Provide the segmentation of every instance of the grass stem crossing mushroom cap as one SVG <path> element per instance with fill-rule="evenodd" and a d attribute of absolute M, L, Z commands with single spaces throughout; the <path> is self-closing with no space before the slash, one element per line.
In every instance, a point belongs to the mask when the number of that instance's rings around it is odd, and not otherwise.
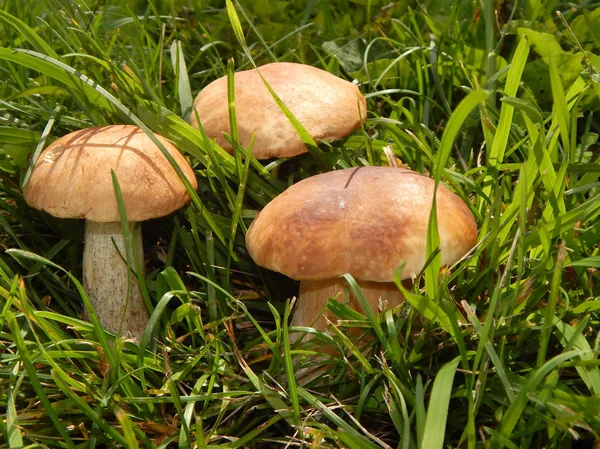
<path fill-rule="evenodd" d="M 304 64 L 278 62 L 260 66 L 258 70 L 290 111 L 316 141 L 340 139 L 359 127 L 366 117 L 366 102 L 357 86 L 326 71 Z M 249 144 L 252 134 L 257 133 L 252 155 L 258 159 L 294 156 L 308 151 L 291 123 L 281 110 L 264 84 L 256 69 L 235 73 L 235 101 L 238 136 L 240 143 L 245 147 Z M 208 136 L 216 139 L 218 144 L 226 150 L 231 151 L 233 146 L 223 137 L 222 132 L 231 134 L 227 90 L 227 77 L 222 77 L 211 83 L 198 94 L 194 102 L 194 107 Z M 190 120 L 192 126 L 198 127 L 196 117 L 193 111 Z"/>
<path fill-rule="evenodd" d="M 114 125 L 105 127 L 84 129 L 64 136 L 47 147 L 39 157 L 24 191 L 26 201 L 32 207 L 45 211 L 54 216 L 62 218 L 83 218 L 98 222 L 116 222 L 120 220 L 112 182 L 111 169 L 115 172 L 120 185 L 129 221 L 141 221 L 166 215 L 178 209 L 190 201 L 188 193 L 173 167 L 152 141 L 139 127 L 130 125 Z M 197 184 L 193 171 L 185 159 L 173 145 L 161 136 L 156 135 L 177 163 L 195 190 Z"/>
<path fill-rule="evenodd" d="M 296 280 L 316 280 L 333 278 L 349 272 L 356 280 L 385 282 L 391 282 L 398 267 L 404 262 L 403 280 L 421 271 L 425 263 L 428 222 L 432 204 L 434 181 L 428 177 L 406 169 L 383 167 L 361 167 L 335 171 L 308 178 L 292 186 L 265 207 L 251 225 L 246 240 L 248 252 L 258 265 L 280 272 Z M 461 199 L 444 187 L 439 185 L 437 193 L 437 214 L 443 264 L 451 264 L 458 260 L 473 247 L 477 240 L 476 224 L 468 208 Z"/>

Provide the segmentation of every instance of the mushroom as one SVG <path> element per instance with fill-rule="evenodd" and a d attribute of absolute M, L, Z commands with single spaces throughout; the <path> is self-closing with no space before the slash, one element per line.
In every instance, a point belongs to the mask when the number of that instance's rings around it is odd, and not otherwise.
<path fill-rule="evenodd" d="M 393 282 L 396 271 L 404 263 L 400 279 L 409 279 L 421 271 L 426 261 L 426 246 L 429 216 L 431 210 L 435 183 L 432 179 L 407 169 L 386 167 L 362 167 L 333 171 L 308 178 L 292 186 L 268 204 L 251 224 L 246 236 L 246 243 L 249 254 L 257 264 L 300 281 L 300 291 L 291 326 L 311 326 L 320 331 L 327 329 L 326 320 L 321 315 L 328 297 L 337 297 L 340 302 L 348 288 L 347 282 L 339 276 L 348 273 L 354 277 L 373 311 L 377 311 L 381 303 L 392 309 L 403 301 L 403 296 Z M 439 186 L 437 192 L 437 212 L 442 264 L 453 264 L 474 246 L 477 240 L 476 224 L 468 208 L 461 199 L 443 186 Z M 357 310 L 362 310 L 355 297 L 349 294 L 349 306 Z"/>
<path fill-rule="evenodd" d="M 129 271 L 124 259 L 127 253 L 111 173 L 113 169 L 120 184 L 130 232 L 137 222 L 166 215 L 188 203 L 190 196 L 175 170 L 153 142 L 138 126 L 116 125 L 81 130 L 66 135 L 47 147 L 36 162 L 24 191 L 25 200 L 31 207 L 42 210 L 58 218 L 85 218 L 85 237 L 83 261 L 83 283 L 101 323 L 105 329 L 139 340 L 148 321 L 148 312 L 135 274 Z M 180 168 L 194 189 L 198 186 L 192 169 L 176 148 L 161 136 L 156 135 Z M 143 262 L 141 228 L 137 233 L 137 240 L 131 243 L 131 252 L 135 247 Z"/>
<path fill-rule="evenodd" d="M 366 102 L 356 85 L 318 68 L 302 64 L 278 62 L 262 66 L 258 69 L 273 90 L 313 138 L 318 141 L 340 139 L 359 127 L 366 117 Z M 252 152 L 255 159 L 268 159 L 274 157 L 291 157 L 308 151 L 295 129 L 276 103 L 256 69 L 235 73 L 235 99 L 238 139 L 242 146 L 247 147 L 254 132 L 256 137 Z M 218 144 L 227 151 L 232 152 L 232 145 L 223 137 L 222 132 L 231 133 L 228 104 L 227 77 L 222 77 L 209 84 L 195 98 L 194 107 L 209 138 L 216 138 Z M 192 111 L 190 123 L 198 129 L 196 115 Z"/>

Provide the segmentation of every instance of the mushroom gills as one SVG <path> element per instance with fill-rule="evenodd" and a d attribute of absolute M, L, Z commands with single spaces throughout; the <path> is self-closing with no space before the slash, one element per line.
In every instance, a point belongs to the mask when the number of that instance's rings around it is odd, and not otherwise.
<path fill-rule="evenodd" d="M 127 252 L 125 248 L 125 240 L 120 222 L 111 222 L 103 223 L 86 220 L 84 253 L 83 258 L 83 283 L 102 326 L 109 331 L 139 341 L 143 333 L 149 318 L 148 311 L 138 282 L 135 273 L 129 270 L 126 262 Z M 135 222 L 128 222 L 131 239 L 131 254 L 134 255 L 133 246 L 135 244 L 138 256 L 143 257 L 142 235 L 141 228 L 134 233 Z M 135 264 L 131 261 L 132 270 Z M 143 276 L 143 262 L 141 266 Z"/>

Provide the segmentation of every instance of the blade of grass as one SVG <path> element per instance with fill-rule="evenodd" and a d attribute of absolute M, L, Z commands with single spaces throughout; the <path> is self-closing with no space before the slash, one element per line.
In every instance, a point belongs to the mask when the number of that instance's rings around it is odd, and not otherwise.
<path fill-rule="evenodd" d="M 536 390 L 537 387 L 542 384 L 543 379 L 560 364 L 570 359 L 577 357 L 585 356 L 586 352 L 580 350 L 576 351 L 571 351 L 558 355 L 547 361 L 537 369 L 531 373 L 527 381 L 515 399 L 504 414 L 498 428 L 498 435 L 491 438 L 490 447 L 494 449 L 501 449 L 506 445 L 504 440 L 509 438 L 522 415 L 528 401 L 528 394 Z"/>
<path fill-rule="evenodd" d="M 193 106 L 193 101 L 186 63 L 181 40 L 176 40 L 172 42 L 170 49 L 172 64 L 174 68 L 177 81 L 177 89 L 181 110 L 181 115 L 184 120 L 188 122 Z"/>
<path fill-rule="evenodd" d="M 130 229 L 129 223 L 127 217 L 126 208 L 123 200 L 122 193 L 117 177 L 113 169 L 111 169 L 111 177 L 121 224 L 121 232 L 122 232 L 125 249 L 125 262 L 128 272 L 132 273 L 132 265 L 134 264 L 132 251 Z M 122 332 L 122 328 L 130 298 L 132 286 L 131 278 L 130 274 L 127 278 L 127 294 L 124 307 L 121 315 L 117 337 L 121 336 Z M 113 244 L 118 252 L 121 252 L 116 242 L 113 240 Z M 135 277 L 139 277 L 137 272 Z"/>
<path fill-rule="evenodd" d="M 379 342 L 382 344 L 386 351 L 393 351 L 393 347 L 391 347 L 389 340 L 385 336 L 383 329 L 375 313 L 371 308 L 369 304 L 357 283 L 350 274 L 345 274 L 341 277 L 344 277 L 348 283 L 353 293 L 357 299 L 363 310 L 363 312 L 367 317 L 371 326 L 375 333 Z M 407 386 L 399 382 L 399 384 L 402 388 L 402 393 L 410 405 L 414 405 L 414 395 Z"/>
<path fill-rule="evenodd" d="M 38 398 L 42 403 L 49 417 L 62 438 L 69 448 L 75 449 L 76 446 L 63 426 L 57 413 L 54 409 L 39 379 L 36 374 L 36 369 L 33 363 L 28 349 L 21 333 L 17 320 L 12 312 L 8 310 L 7 315 L 7 323 L 10 329 L 15 344 L 19 352 L 19 356 L 24 368 L 28 375 L 30 384 L 33 388 Z M 70 390 L 70 387 L 65 387 Z"/>
<path fill-rule="evenodd" d="M 427 237 L 427 250 L 426 257 L 430 258 L 435 252 L 439 248 L 440 242 L 437 223 L 437 209 L 436 205 L 437 191 L 438 186 L 444 171 L 455 141 L 463 125 L 471 113 L 480 103 L 486 99 L 489 95 L 486 91 L 479 89 L 471 92 L 462 100 L 453 112 L 447 124 L 443 134 L 437 156 L 434 172 L 435 185 L 432 206 L 429 219 Z M 441 252 L 434 256 L 425 269 L 425 285 L 427 295 L 431 298 L 436 298 L 439 287 L 439 281 L 438 277 L 441 266 L 442 257 Z"/>
<path fill-rule="evenodd" d="M 566 256 L 566 248 L 564 240 L 560 245 L 556 260 L 551 285 L 551 291 L 546 305 L 544 317 L 544 325 L 540 334 L 540 346 L 537 358 L 537 366 L 540 367 L 546 359 L 547 351 L 554 324 L 555 312 L 558 301 L 559 291 L 561 285 L 564 260 Z"/>
<path fill-rule="evenodd" d="M 111 367 L 115 367 L 115 358 L 112 350 L 108 343 L 105 332 L 104 332 L 88 296 L 80 282 L 69 272 L 63 268 L 49 260 L 28 251 L 12 249 L 5 251 L 16 259 L 22 258 L 24 259 L 33 261 L 59 270 L 65 273 L 69 278 L 76 288 L 84 303 L 84 305 L 94 328 L 97 337 Z"/>
<path fill-rule="evenodd" d="M 461 359 L 458 357 L 447 363 L 438 371 L 433 384 L 432 390 L 423 431 L 423 439 L 419 449 L 441 449 L 444 445 L 447 418 L 448 420 L 449 405 L 455 373 Z"/>
<path fill-rule="evenodd" d="M 87 77 L 85 77 L 73 69 L 69 71 L 60 70 L 60 65 L 68 67 L 67 65 L 40 53 L 21 49 L 11 50 L 4 48 L 0 48 L 0 59 L 6 60 L 35 70 L 61 82 L 68 87 L 75 96 L 88 105 L 87 110 L 92 111 L 92 104 L 97 108 L 116 113 L 116 109 L 99 93 L 93 88 L 94 84 L 86 82 Z M 93 113 L 89 114 L 94 117 Z"/>
<path fill-rule="evenodd" d="M 15 395 L 18 395 L 18 388 L 16 388 L 16 378 L 19 371 L 20 364 L 15 363 L 13 368 L 10 372 L 10 384 L 7 391 L 6 404 L 6 412 L 5 425 L 2 432 L 5 433 L 6 442 L 10 448 L 16 448 L 23 447 L 23 440 L 19 426 L 19 420 L 15 404 Z"/>
<path fill-rule="evenodd" d="M 500 116 L 493 142 L 492 147 L 488 156 L 488 164 L 492 167 L 497 167 L 497 165 L 503 162 L 506 148 L 513 120 L 514 105 L 503 101 L 501 109 Z M 521 38 L 513 56 L 504 89 L 504 94 L 509 97 L 516 97 L 517 92 L 528 56 L 530 47 L 526 36 Z"/>
<path fill-rule="evenodd" d="M 59 56 L 57 54 L 54 50 L 42 37 L 40 37 L 36 31 L 18 18 L 4 10 L 0 10 L 0 19 L 4 21 L 6 25 L 14 27 L 36 50 L 42 53 L 45 53 L 55 58 Z"/>
<path fill-rule="evenodd" d="M 514 398 L 513 388 L 508 378 L 503 362 L 499 357 L 491 341 L 488 338 L 485 342 L 485 348 L 489 356 L 497 371 L 507 396 L 511 402 Z M 483 336 L 485 332 L 473 310 L 470 306 L 467 301 L 463 300 L 461 303 L 467 314 L 468 319 L 473 324 L 478 335 Z"/>
<path fill-rule="evenodd" d="M 581 356 L 581 360 L 597 361 L 597 354 L 594 354 L 588 342 L 581 332 L 560 320 L 560 318 L 553 316 L 554 325 L 558 331 L 557 336 L 562 346 L 567 350 L 573 349 L 584 351 L 586 354 Z M 575 366 L 579 375 L 585 383 L 592 394 L 596 395 L 600 395 L 600 368 L 597 366 Z"/>
<path fill-rule="evenodd" d="M 572 152 L 570 146 L 570 139 L 569 126 L 570 122 L 569 117 L 569 107 L 567 103 L 567 98 L 565 94 L 556 61 L 554 57 L 550 54 L 549 63 L 549 69 L 553 103 L 553 118 L 557 122 L 567 162 L 576 159 L 572 157 Z"/>
<path fill-rule="evenodd" d="M 61 377 L 56 375 L 54 370 L 51 371 L 52 377 L 56 384 L 65 395 L 72 400 L 79 410 L 83 413 L 108 436 L 116 440 L 120 444 L 127 446 L 127 442 L 123 436 L 107 423 L 101 414 L 91 408 L 83 398 L 73 392 Z"/>
<path fill-rule="evenodd" d="M 115 408 L 114 413 L 121 426 L 122 432 L 128 448 L 135 449 L 140 449 L 133 429 L 133 424 L 131 420 L 123 410 L 119 408 Z"/>
<path fill-rule="evenodd" d="M 276 413 L 277 413 L 291 425 L 294 426 L 294 420 L 293 411 L 291 411 L 289 406 L 276 394 L 268 389 L 261 380 L 254 372 L 243 358 L 235 342 L 233 331 L 231 325 L 228 325 L 227 328 L 229 333 L 232 338 L 232 344 L 235 356 L 244 372 L 256 389 L 265 399 Z"/>
<path fill-rule="evenodd" d="M 167 383 L 167 387 L 178 415 L 180 418 L 181 426 L 179 434 L 179 446 L 183 449 L 189 449 L 191 440 L 192 440 L 190 430 L 186 416 L 184 412 L 177 387 L 175 383 L 172 379 L 168 379 L 166 383 Z"/>
<path fill-rule="evenodd" d="M 231 136 L 234 144 L 233 148 L 235 161 L 239 179 L 242 179 L 242 155 L 238 148 L 239 144 L 237 124 L 237 118 L 235 104 L 235 82 L 234 61 L 231 57 L 227 62 L 227 86 L 228 108 L 228 113 Z"/>
<path fill-rule="evenodd" d="M 358 431 L 352 427 L 344 420 L 336 414 L 321 401 L 307 390 L 299 386 L 298 391 L 299 396 L 306 401 L 313 407 L 321 411 L 325 417 L 343 430 L 356 437 L 362 440 L 364 440 Z"/>
<path fill-rule="evenodd" d="M 25 187 L 31 175 L 32 170 L 36 163 L 45 145 L 46 140 L 48 136 L 51 132 L 55 123 L 56 119 L 59 118 L 59 114 L 61 109 L 60 105 L 57 105 L 54 109 L 44 129 L 34 152 L 29 166 L 21 186 L 23 188 Z"/>
<path fill-rule="evenodd" d="M 289 317 L 292 305 L 288 299 L 285 305 L 285 309 L 282 324 L 282 333 L 283 355 L 284 364 L 287 380 L 287 392 L 290 398 L 292 409 L 294 423 L 299 429 L 299 438 L 302 438 L 300 410 L 301 410 L 298 394 L 298 386 L 296 381 L 295 372 L 292 359 L 290 343 L 289 326 Z M 273 307 L 271 311 L 275 311 Z"/>

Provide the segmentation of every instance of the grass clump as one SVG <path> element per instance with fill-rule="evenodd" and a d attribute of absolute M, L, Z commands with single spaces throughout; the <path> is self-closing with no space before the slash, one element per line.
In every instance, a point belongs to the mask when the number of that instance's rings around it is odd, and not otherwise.
<path fill-rule="evenodd" d="M 596 447 L 600 435 L 599 306 L 600 226 L 598 124 L 594 118 L 598 104 L 600 49 L 593 24 L 600 12 L 593 3 L 529 2 L 366 2 L 248 2 L 223 4 L 216 2 L 23 2 L 5 0 L 0 11 L 0 243 L 5 250 L 0 253 L 0 447 L 232 447 L 457 448 Z M 405 165 L 445 183 L 468 204 L 478 223 L 481 239 L 473 252 L 455 267 L 439 267 L 431 241 L 432 261 L 398 310 L 366 316 L 330 299 L 328 306 L 340 319 L 329 334 L 320 333 L 306 346 L 289 345 L 288 315 L 297 286 L 285 277 L 259 269 L 247 257 L 243 235 L 259 210 L 292 183 L 321 171 L 386 162 L 384 147 L 390 146 Z M 82 303 L 88 300 L 79 282 L 83 222 L 57 219 L 26 207 L 21 192 L 32 155 L 57 137 L 81 128 L 116 123 L 138 123 L 172 140 L 193 165 L 199 184 L 197 196 L 187 209 L 143 226 L 147 265 L 146 284 L 154 310 L 140 346 L 111 335 L 82 320 Z M 186 122 L 194 93 L 220 75 L 277 60 L 309 63 L 349 80 L 359 80 L 370 110 L 363 131 L 297 158 L 263 164 L 229 155 Z M 287 372 L 311 366 L 322 342 L 341 348 L 325 376 L 302 386 Z M 370 352 L 364 356 L 344 334 L 350 324 L 370 335 Z"/>

